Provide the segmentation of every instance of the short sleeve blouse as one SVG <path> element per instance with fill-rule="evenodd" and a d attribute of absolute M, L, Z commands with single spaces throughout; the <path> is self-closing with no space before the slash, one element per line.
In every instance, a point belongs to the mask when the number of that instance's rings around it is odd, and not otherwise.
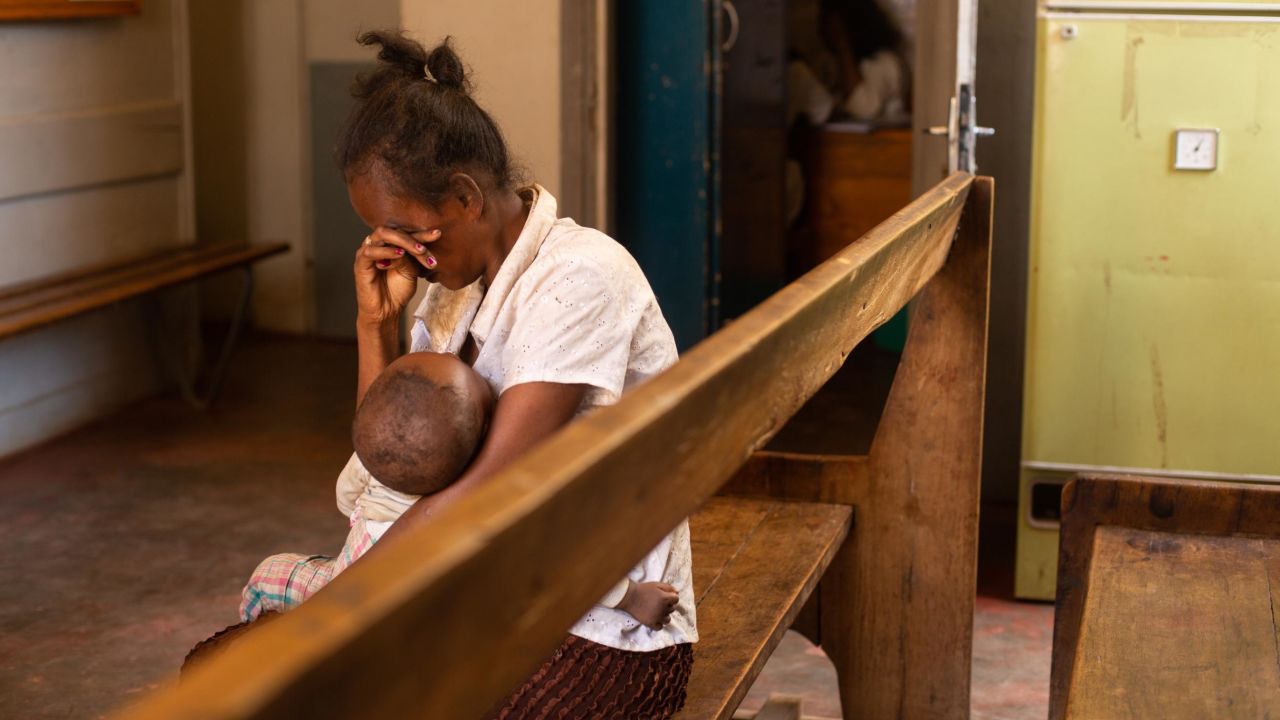
<path fill-rule="evenodd" d="M 531 381 L 589 385 L 580 413 L 616 402 L 625 392 L 677 362 L 675 341 L 643 272 L 625 248 L 601 232 L 556 217 L 556 199 L 543 188 L 536 185 L 521 192 L 532 205 L 524 229 L 487 290 L 478 283 L 455 292 L 433 284 L 414 315 L 412 350 L 459 353 L 469 332 L 479 350 L 473 367 L 499 394 L 511 387 Z M 650 651 L 697 639 L 688 527 L 685 520 L 628 574 L 634 582 L 667 582 L 679 589 L 680 600 L 667 627 L 655 631 L 643 626 L 622 611 L 598 605 L 570 629 L 574 635 L 623 650 Z"/>

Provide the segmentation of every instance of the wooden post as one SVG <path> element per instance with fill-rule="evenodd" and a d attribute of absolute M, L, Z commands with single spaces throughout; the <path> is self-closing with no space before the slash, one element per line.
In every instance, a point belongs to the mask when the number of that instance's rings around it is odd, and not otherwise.
<path fill-rule="evenodd" d="M 973 609 L 976 586 L 976 556 L 986 342 L 989 256 L 993 182 L 989 177 L 974 180 L 948 262 L 913 302 L 909 338 L 872 448 L 863 487 L 848 488 L 856 504 L 854 528 L 821 585 L 822 641 L 838 672 L 845 718 L 968 718 Z"/>

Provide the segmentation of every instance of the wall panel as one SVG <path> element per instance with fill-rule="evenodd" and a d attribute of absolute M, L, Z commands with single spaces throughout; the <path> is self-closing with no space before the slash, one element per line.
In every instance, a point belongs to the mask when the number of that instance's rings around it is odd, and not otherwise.
<path fill-rule="evenodd" d="M 190 217 L 184 144 L 189 136 L 184 115 L 186 82 L 181 79 L 187 18 L 179 0 L 147 0 L 140 16 L 78 22 L 0 24 L 0 29 L 0 151 L 0 246 L 7 261 L 0 267 L 0 286 L 97 263 L 118 260 L 194 241 L 182 219 Z M 0 342 L 0 455 L 10 453 L 90 421 L 154 391 L 159 385 L 137 304 L 127 303 Z"/>

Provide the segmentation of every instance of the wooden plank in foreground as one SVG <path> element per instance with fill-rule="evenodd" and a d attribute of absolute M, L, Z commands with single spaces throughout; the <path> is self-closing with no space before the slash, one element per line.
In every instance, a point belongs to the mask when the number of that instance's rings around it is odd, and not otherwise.
<path fill-rule="evenodd" d="M 197 670 L 181 686 L 159 691 L 126 718 L 323 718 L 476 717 L 511 690 L 563 639 L 565 630 L 666 533 L 694 511 L 838 369 L 855 344 L 905 305 L 945 262 L 973 177 L 956 173 L 845 250 L 690 351 L 676 366 L 634 391 L 617 404 L 575 422 L 496 477 L 441 512 L 431 523 L 388 544 L 359 562 L 305 604 Z"/>
<path fill-rule="evenodd" d="M 1280 712 L 1280 547 L 1280 487 L 1125 476 L 1098 476 L 1076 479 L 1065 488 L 1050 703 L 1050 718 L 1146 718 L 1269 717 Z"/>
<path fill-rule="evenodd" d="M 1089 573 L 1090 594 L 1085 600 L 1067 716 L 1073 718 L 1194 720 L 1226 717 L 1261 718 L 1280 709 L 1280 661 L 1271 585 L 1280 581 L 1280 539 L 1187 535 L 1105 526 L 1098 528 Z"/>

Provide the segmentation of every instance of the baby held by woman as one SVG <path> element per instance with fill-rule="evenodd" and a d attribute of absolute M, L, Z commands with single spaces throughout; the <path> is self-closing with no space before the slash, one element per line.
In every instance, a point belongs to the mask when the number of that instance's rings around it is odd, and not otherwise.
<path fill-rule="evenodd" d="M 399 357 L 371 384 L 356 413 L 352 433 L 355 452 L 339 477 L 337 487 L 338 508 L 350 519 L 350 532 L 338 557 L 289 553 L 273 555 L 258 565 L 242 593 L 240 624 L 223 631 L 195 647 L 187 662 L 227 642 L 254 621 L 295 607 L 320 589 L 371 548 L 398 517 L 421 496 L 436 493 L 452 484 L 469 464 L 483 440 L 495 400 L 488 384 L 458 357 L 445 353 L 418 352 Z M 656 629 L 665 625 L 678 599 L 676 588 L 661 582 L 635 583 L 625 577 L 600 603 L 627 613 L 643 624 Z"/>

